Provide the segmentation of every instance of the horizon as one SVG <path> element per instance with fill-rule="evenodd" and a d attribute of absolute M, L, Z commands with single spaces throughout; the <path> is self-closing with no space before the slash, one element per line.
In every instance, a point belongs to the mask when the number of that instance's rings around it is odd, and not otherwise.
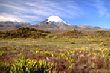
<path fill-rule="evenodd" d="M 80 24 L 84 25 L 95 26 L 103 28 L 110 28 L 110 8 L 109 10 L 110 4 L 109 6 L 110 1 L 106 0 L 94 0 L 96 1 L 91 0 L 87 0 L 83 1 L 79 0 L 64 0 L 66 1 L 60 0 L 61 1 L 57 0 L 52 1 L 50 0 L 25 0 L 27 1 L 23 0 L 17 0 L 19 1 L 13 0 L 3 0 L 5 1 L 0 1 L 0 9 L 1 7 L 0 14 L 0 21 L 8 21 L 6 20 L 13 21 L 19 21 L 28 22 L 32 24 L 36 24 L 46 19 L 50 16 L 52 16 L 52 15 L 61 17 L 61 19 L 70 24 L 77 25 L 82 25 Z"/>

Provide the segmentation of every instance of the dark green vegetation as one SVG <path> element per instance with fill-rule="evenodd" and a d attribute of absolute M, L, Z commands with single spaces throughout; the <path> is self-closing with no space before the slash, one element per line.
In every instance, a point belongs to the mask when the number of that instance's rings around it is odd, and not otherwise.
<path fill-rule="evenodd" d="M 0 34 L 0 73 L 110 73 L 110 31 L 101 30 L 93 31 L 87 31 L 83 32 L 76 30 L 67 31 L 60 33 L 45 31 L 41 30 L 37 30 L 33 28 L 20 28 L 16 30 L 6 31 L 1 31 Z"/>
<path fill-rule="evenodd" d="M 49 33 L 51 32 L 41 30 L 37 30 L 33 28 L 20 28 L 16 30 L 5 31 L 1 31 L 0 33 L 0 37 L 3 38 L 35 38 L 44 37 L 48 35 L 48 33 Z"/>

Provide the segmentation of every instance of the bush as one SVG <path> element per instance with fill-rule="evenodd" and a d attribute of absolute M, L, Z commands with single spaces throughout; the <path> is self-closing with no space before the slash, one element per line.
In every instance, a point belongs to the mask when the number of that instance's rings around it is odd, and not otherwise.
<path fill-rule="evenodd" d="M 50 32 L 49 31 L 37 30 L 34 28 L 18 28 L 20 29 L 7 31 L 1 32 L 0 33 L 0 38 L 37 38 L 46 37 Z"/>

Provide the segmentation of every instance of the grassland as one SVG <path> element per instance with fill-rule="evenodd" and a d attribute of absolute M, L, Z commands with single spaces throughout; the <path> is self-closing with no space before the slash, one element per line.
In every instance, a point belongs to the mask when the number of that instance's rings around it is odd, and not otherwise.
<path fill-rule="evenodd" d="M 110 73 L 110 41 L 109 43 L 110 38 L 109 37 L 103 38 L 92 38 L 88 37 L 74 38 L 68 38 L 64 37 L 60 38 L 51 38 L 45 37 L 47 38 L 39 38 L 35 39 L 29 38 L 24 38 L 2 39 L 1 37 L 0 42 L 0 73 Z"/>
<path fill-rule="evenodd" d="M 2 34 L 0 40 L 0 73 L 110 73 L 110 37 L 107 31 L 106 36 L 102 36 L 105 32 L 103 34 L 99 35 L 99 34 L 94 37 L 93 35 L 91 38 L 91 35 L 87 36 L 88 35 L 84 36 L 78 35 L 82 33 L 76 34 L 77 33 L 73 34 L 75 32 L 69 32 L 69 36 L 75 35 L 75 37 L 69 37 L 68 38 L 68 33 L 64 34 L 63 36 L 58 34 L 56 35 L 52 33 L 42 31 L 38 31 L 32 28 L 30 32 L 29 29 L 27 33 L 27 29 L 26 27 L 26 31 L 19 29 L 21 30 L 17 30 L 19 33 L 14 32 L 16 31 L 6 33 L 1 33 Z M 6 37 L 8 33 L 9 37 L 7 39 Z M 40 38 L 39 37 L 39 36 L 37 35 L 44 36 Z M 23 34 L 22 37 L 18 34 Z M 19 37 L 14 35 L 16 33 L 16 35 L 19 35 Z M 79 36 L 81 37 L 76 37 L 76 35 Z M 10 38 L 12 37 L 17 37 L 15 38 Z M 4 35 L 5 34 L 5 39 L 4 37 L 3 39 Z M 25 37 L 26 35 L 26 38 L 22 38 Z M 37 36 L 37 38 L 34 37 Z M 27 36 L 30 35 L 29 37 Z M 34 32 L 34 36 L 33 34 Z M 67 36 L 65 36 L 66 34 Z"/>

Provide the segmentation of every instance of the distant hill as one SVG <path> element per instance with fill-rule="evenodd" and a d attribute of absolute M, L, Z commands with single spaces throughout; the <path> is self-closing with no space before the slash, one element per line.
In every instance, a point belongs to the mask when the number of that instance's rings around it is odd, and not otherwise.
<path fill-rule="evenodd" d="M 49 31 L 36 29 L 35 28 L 25 27 L 21 27 L 23 28 L 19 28 L 12 30 L 0 31 L 0 38 L 55 38 L 53 37 L 60 38 L 64 37 L 73 38 L 78 38 L 86 36 L 87 37 L 93 37 L 91 38 L 96 37 L 110 37 L 110 31 L 104 30 L 100 30 L 88 31 L 86 32 L 74 29 L 75 30 L 69 30 L 61 32 L 56 32 L 58 33 Z"/>
<path fill-rule="evenodd" d="M 85 25 L 81 25 L 77 27 L 79 28 L 77 29 L 84 31 L 90 31 L 101 30 L 103 28 L 94 26 Z"/>
<path fill-rule="evenodd" d="M 23 22 L 14 22 L 10 21 L 6 21 L 4 22 L 0 22 L 0 30 L 12 30 L 23 27 L 29 27 L 31 25 L 29 23 Z"/>

